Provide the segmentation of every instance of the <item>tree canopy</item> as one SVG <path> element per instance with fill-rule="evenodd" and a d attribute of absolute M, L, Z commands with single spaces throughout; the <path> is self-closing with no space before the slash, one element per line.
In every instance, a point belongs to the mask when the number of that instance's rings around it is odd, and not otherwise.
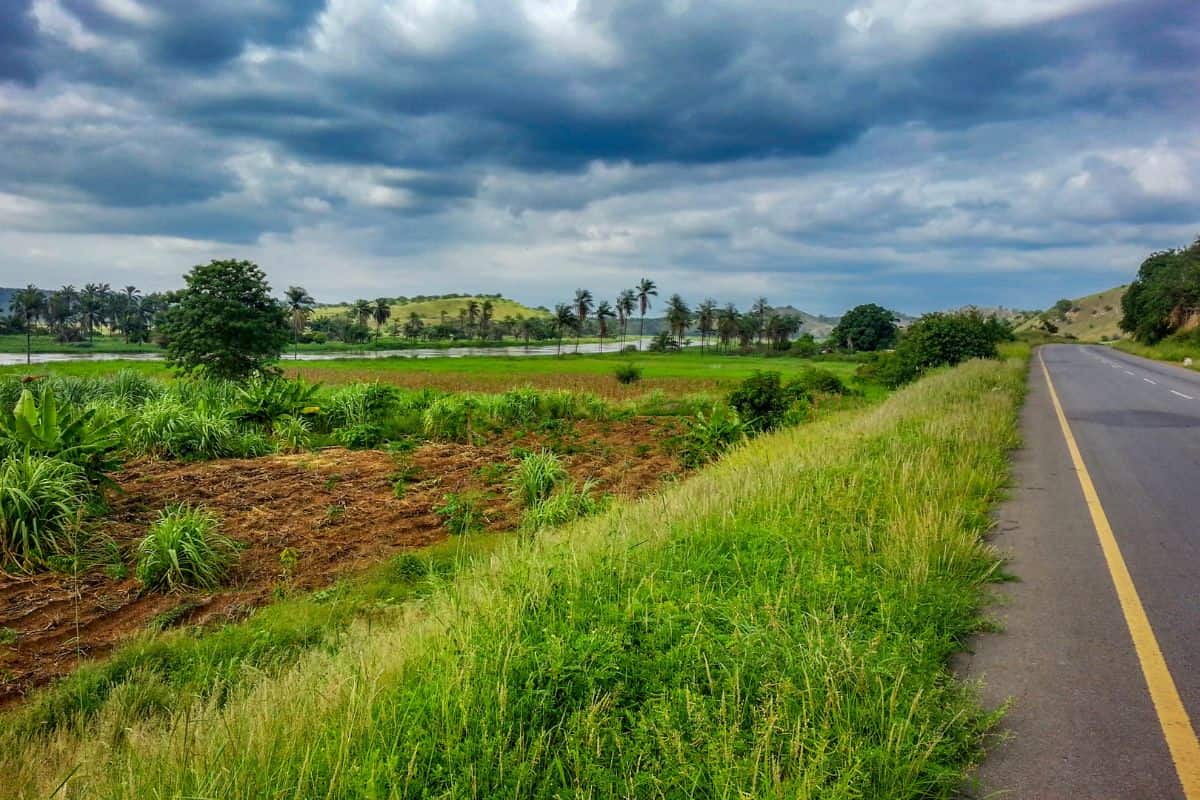
<path fill-rule="evenodd" d="M 1122 298 L 1123 316 L 1119 326 L 1141 342 L 1154 343 L 1178 331 L 1200 314 L 1200 237 L 1192 245 L 1186 248 L 1154 253 L 1141 264 L 1137 277 L 1131 284 Z"/>
<path fill-rule="evenodd" d="M 291 334 L 287 308 L 272 297 L 270 287 L 262 270 L 252 262 L 235 260 L 215 260 L 206 265 L 196 265 L 185 277 L 186 287 L 177 293 L 176 300 L 165 312 L 162 327 L 167 343 L 167 361 L 183 373 L 200 372 L 212 377 L 236 379 L 267 371 L 269 363 L 278 359 Z"/>
<path fill-rule="evenodd" d="M 830 337 L 838 348 L 854 351 L 874 351 L 891 347 L 895 341 L 897 332 L 897 317 L 894 312 L 872 303 L 857 306 L 846 313 L 832 331 Z"/>

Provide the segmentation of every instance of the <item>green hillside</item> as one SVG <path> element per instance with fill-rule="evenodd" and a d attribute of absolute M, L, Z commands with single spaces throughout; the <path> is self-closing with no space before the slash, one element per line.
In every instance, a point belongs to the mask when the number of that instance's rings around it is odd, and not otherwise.
<path fill-rule="evenodd" d="M 1119 339 L 1125 336 L 1118 326 L 1122 315 L 1121 300 L 1128 285 L 1123 285 L 1105 291 L 1073 300 L 1070 309 L 1065 312 L 1062 317 L 1053 319 L 1060 335 L 1072 336 L 1082 341 L 1095 341 Z M 1040 322 L 1039 317 L 1035 316 L 1017 326 L 1018 332 L 1038 329 Z"/>
<path fill-rule="evenodd" d="M 548 312 L 528 307 L 512 299 L 481 296 L 469 297 L 459 297 L 409 301 L 392 304 L 392 320 L 403 322 L 413 313 L 418 314 L 427 324 L 440 322 L 443 311 L 448 320 L 455 320 L 470 300 L 474 299 L 480 304 L 490 300 L 493 305 L 493 320 L 502 320 L 507 317 L 530 317 L 549 316 Z M 350 308 L 350 304 L 340 304 L 320 307 L 313 312 L 316 319 L 344 313 Z"/>

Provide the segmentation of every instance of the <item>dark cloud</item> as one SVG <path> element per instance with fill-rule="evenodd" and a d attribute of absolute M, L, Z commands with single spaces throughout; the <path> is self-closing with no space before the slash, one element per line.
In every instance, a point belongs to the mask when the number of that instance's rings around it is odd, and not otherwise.
<path fill-rule="evenodd" d="M 9 81 L 27 85 L 35 82 L 38 73 L 36 64 L 37 60 L 38 28 L 32 13 L 32 0 L 0 0 L 0 82 Z"/>

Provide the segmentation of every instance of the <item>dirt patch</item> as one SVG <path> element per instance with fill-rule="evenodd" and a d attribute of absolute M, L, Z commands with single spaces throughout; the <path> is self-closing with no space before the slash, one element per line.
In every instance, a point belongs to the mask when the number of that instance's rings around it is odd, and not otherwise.
<path fill-rule="evenodd" d="M 48 573 L 0 578 L 0 705 L 19 699 L 30 689 L 71 671 L 81 660 L 103 656 L 121 642 L 169 618 L 172 624 L 201 624 L 235 620 L 271 600 L 278 586 L 310 591 L 404 550 L 430 545 L 448 537 L 437 509 L 448 493 L 470 493 L 479 498 L 487 514 L 486 532 L 497 533 L 516 528 L 522 511 L 509 496 L 506 482 L 522 448 L 549 447 L 560 453 L 574 480 L 595 479 L 599 490 L 621 496 L 640 495 L 680 472 L 680 464 L 663 445 L 677 431 L 674 419 L 642 418 L 609 422 L 580 422 L 533 433 L 504 433 L 483 444 L 426 443 L 407 454 L 329 449 L 307 454 L 193 463 L 143 461 L 131 463 L 113 477 L 122 491 L 113 497 L 110 512 L 97 528 L 118 548 L 125 570 L 132 575 L 132 550 L 164 505 L 182 502 L 206 506 L 220 517 L 223 531 L 243 546 L 228 584 L 218 591 L 175 594 L 144 593 L 133 577 L 114 577 L 115 564 L 74 577 Z"/>

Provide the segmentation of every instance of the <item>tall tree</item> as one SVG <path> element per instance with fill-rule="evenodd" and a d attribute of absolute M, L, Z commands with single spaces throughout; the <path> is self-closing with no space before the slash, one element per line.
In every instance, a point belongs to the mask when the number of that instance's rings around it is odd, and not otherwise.
<path fill-rule="evenodd" d="M 105 322 L 106 318 L 105 312 L 111 292 L 111 287 L 106 283 L 102 284 L 88 283 L 79 296 L 79 313 L 85 334 L 91 343 L 95 328 Z"/>
<path fill-rule="evenodd" d="M 759 297 L 752 306 L 751 312 L 756 318 L 758 344 L 762 343 L 764 334 L 766 333 L 766 321 L 767 315 L 770 311 L 770 307 L 765 297 Z"/>
<path fill-rule="evenodd" d="M 579 352 L 580 337 L 589 314 L 593 306 L 594 302 L 592 294 L 589 290 L 581 288 L 576 290 L 574 301 L 574 311 L 576 319 L 576 340 L 575 353 Z"/>
<path fill-rule="evenodd" d="M 596 306 L 595 315 L 597 320 L 600 343 L 600 352 L 603 352 L 603 348 L 604 340 L 608 333 L 608 320 L 613 318 L 616 314 L 612 307 L 608 301 L 602 301 Z"/>
<path fill-rule="evenodd" d="M 488 338 L 491 326 L 493 320 L 495 307 L 493 301 L 489 299 L 485 299 L 481 305 L 479 314 L 480 324 L 481 338 L 485 339 Z"/>
<path fill-rule="evenodd" d="M 624 289 L 618 296 L 616 302 L 616 309 L 621 332 L 621 343 L 624 347 L 628 322 L 632 316 L 636 305 L 636 297 L 635 292 L 631 289 Z"/>
<path fill-rule="evenodd" d="M 644 323 L 646 314 L 651 306 L 651 297 L 656 297 L 658 293 L 656 285 L 652 280 L 643 277 L 640 281 L 635 290 L 637 300 L 640 311 L 639 342 L 638 346 L 640 350 L 644 336 Z"/>
<path fill-rule="evenodd" d="M 185 374 L 197 372 L 216 378 L 237 379 L 270 371 L 270 363 L 277 360 L 290 337 L 287 310 L 272 295 L 264 272 L 252 262 L 236 260 L 215 261 L 194 267 L 185 277 L 186 287 L 177 293 L 178 302 L 162 313 L 162 327 L 167 339 L 167 362 Z"/>
<path fill-rule="evenodd" d="M 352 318 L 362 327 L 366 327 L 372 315 L 373 306 L 369 300 L 363 299 L 357 299 L 351 307 L 350 312 Z"/>
<path fill-rule="evenodd" d="M 684 336 L 692 318 L 691 309 L 679 294 L 674 294 L 667 300 L 667 322 L 676 341 L 682 348 Z"/>
<path fill-rule="evenodd" d="M 479 302 L 474 299 L 470 299 L 466 306 L 466 325 L 468 330 L 477 330 L 478 321 L 481 309 Z"/>
<path fill-rule="evenodd" d="M 131 323 L 142 321 L 142 316 L 140 292 L 135 285 L 126 285 L 117 296 L 121 298 L 120 303 L 120 325 L 123 337 L 126 342 L 130 341 Z"/>
<path fill-rule="evenodd" d="M 32 284 L 30 284 L 16 293 L 10 303 L 10 310 L 14 316 L 19 315 L 22 319 L 26 335 L 27 351 L 27 365 L 31 364 L 31 338 L 34 325 L 39 318 L 45 311 L 47 303 L 45 293 Z"/>
<path fill-rule="evenodd" d="M 895 313 L 876 304 L 862 304 L 846 312 L 831 332 L 830 338 L 838 348 L 852 351 L 874 351 L 891 347 L 896 340 L 897 332 L 896 317 Z"/>
<path fill-rule="evenodd" d="M 387 298 L 376 298 L 372 306 L 371 315 L 376 324 L 376 339 L 381 338 L 383 324 L 391 317 L 391 301 Z"/>
<path fill-rule="evenodd" d="M 728 350 L 739 331 L 739 312 L 734 304 L 729 303 L 717 314 L 717 332 L 720 344 Z"/>
<path fill-rule="evenodd" d="M 315 304 L 314 298 L 302 286 L 289 286 L 285 293 L 285 305 L 290 313 L 295 358 L 298 359 L 298 341 L 306 326 L 310 315 Z"/>
<path fill-rule="evenodd" d="M 710 298 L 705 300 L 698 306 L 696 318 L 697 325 L 701 338 L 701 352 L 704 352 L 705 344 L 707 337 L 713 333 L 715 329 L 717 314 L 717 309 L 716 302 Z"/>
<path fill-rule="evenodd" d="M 577 325 L 577 319 L 573 310 L 569 305 L 560 303 L 556 305 L 554 318 L 553 322 L 558 341 L 557 354 L 561 356 L 562 342 L 563 338 L 566 331 L 575 329 Z"/>
<path fill-rule="evenodd" d="M 404 327 L 405 336 L 410 339 L 417 340 L 419 339 L 424 328 L 424 321 L 416 311 L 410 313 L 409 318 Z"/>

